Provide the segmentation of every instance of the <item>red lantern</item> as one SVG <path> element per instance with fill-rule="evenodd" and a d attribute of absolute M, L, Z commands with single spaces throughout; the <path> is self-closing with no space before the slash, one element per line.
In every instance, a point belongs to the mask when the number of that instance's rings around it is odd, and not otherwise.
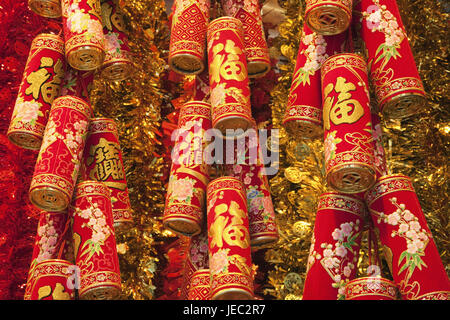
<path fill-rule="evenodd" d="M 55 259 L 48 259 L 40 262 L 32 269 L 32 273 L 30 275 L 27 291 L 24 296 L 24 300 L 73 300 L 75 295 L 74 288 L 74 277 L 76 277 L 76 271 L 71 262 L 65 260 Z"/>
<path fill-rule="evenodd" d="M 371 187 L 375 181 L 374 148 L 372 133 L 371 118 L 367 72 L 367 65 L 363 58 L 358 55 L 350 53 L 333 55 L 325 61 L 321 68 L 324 130 L 324 148 L 327 183 L 335 190 L 345 193 L 356 193 L 364 191 Z"/>
<path fill-rule="evenodd" d="M 241 20 L 231 17 L 222 17 L 214 20 L 208 25 L 207 40 L 208 46 L 209 78 L 211 94 L 212 118 L 214 128 L 219 129 L 224 135 L 227 129 L 241 129 L 245 130 L 251 126 L 252 117 L 251 112 L 249 80 L 247 70 L 247 64 L 243 36 L 243 28 Z"/>
<path fill-rule="evenodd" d="M 120 81 L 129 77 L 132 71 L 131 51 L 128 45 L 128 38 L 125 32 L 125 27 L 123 17 L 113 0 L 101 1 L 101 8 L 103 28 L 105 39 L 105 58 L 102 67 L 102 75 L 107 79 L 114 81 Z"/>
<path fill-rule="evenodd" d="M 209 266 L 211 274 L 211 300 L 219 300 L 253 299 L 253 282 L 254 272 L 252 265 L 250 239 L 245 190 L 243 184 L 236 178 L 226 176 L 217 178 L 209 183 L 207 188 L 208 230 L 209 254 Z"/>
<path fill-rule="evenodd" d="M 69 214 L 72 219 L 72 223 L 74 247 L 76 259 L 76 264 L 80 269 L 80 284 L 79 295 L 81 299 L 116 299 L 120 293 L 121 283 L 120 273 L 113 222 L 111 201 L 109 188 L 101 182 L 93 181 L 85 181 L 78 184 L 74 193 L 74 199 L 69 210 Z"/>
<path fill-rule="evenodd" d="M 261 11 L 258 0 L 252 0 L 248 1 L 240 0 L 222 0 L 222 5 L 224 9 L 225 15 L 239 19 L 243 23 L 244 37 L 244 45 L 247 62 L 248 77 L 253 78 L 263 77 L 269 71 L 271 66 L 268 48 L 262 22 Z"/>
<path fill-rule="evenodd" d="M 398 291 L 397 287 L 393 281 L 380 277 L 362 277 L 350 281 L 346 284 L 345 291 L 345 300 L 397 300 Z"/>
<path fill-rule="evenodd" d="M 324 61 L 330 56 L 339 52 L 343 52 L 346 41 L 347 35 L 343 33 L 335 36 L 323 36 L 311 31 L 305 22 L 303 29 L 301 41 L 297 56 L 296 66 L 294 70 L 285 113 L 283 120 L 283 124 L 291 136 L 298 138 L 316 138 L 323 134 L 321 83 L 320 73 L 320 69 Z"/>
<path fill-rule="evenodd" d="M 94 70 L 100 67 L 103 63 L 105 56 L 105 40 L 102 27 L 100 0 L 62 0 L 62 17 L 65 41 L 65 52 L 68 63 L 74 68 L 78 70 Z"/>
<path fill-rule="evenodd" d="M 206 144 L 204 137 L 206 130 L 211 129 L 211 108 L 209 104 L 201 101 L 191 101 L 183 105 L 180 111 L 176 141 L 174 149 L 172 151 L 172 162 L 163 220 L 164 226 L 176 233 L 188 236 L 192 236 L 200 233 L 204 218 L 205 199 L 206 187 L 209 181 L 208 165 L 204 163 L 203 156 L 203 151 Z"/>
<path fill-rule="evenodd" d="M 335 35 L 344 32 L 349 26 L 351 22 L 353 1 L 351 0 L 306 0 L 305 16 L 305 20 L 311 30 L 324 35 Z"/>
<path fill-rule="evenodd" d="M 30 201 L 39 208 L 50 211 L 64 211 L 67 207 L 71 199 L 75 184 L 77 180 L 88 127 L 88 122 L 92 115 L 92 107 L 81 99 L 71 96 L 63 96 L 55 99 L 50 112 L 48 124 L 45 129 L 43 141 L 36 163 L 30 188 Z"/>
<path fill-rule="evenodd" d="M 409 116 L 416 113 L 426 104 L 425 93 L 414 59 L 396 2 L 395 0 L 361 0 L 356 3 L 355 10 L 360 16 L 361 29 L 360 34 L 367 51 L 370 76 L 374 86 L 380 110 L 386 118 L 397 119 Z"/>
<path fill-rule="evenodd" d="M 450 283 L 423 213 L 418 199 L 413 187 L 411 179 L 406 176 L 397 174 L 384 176 L 378 179 L 377 183 L 366 193 L 366 200 L 375 229 L 384 248 L 385 253 L 394 281 L 398 285 L 400 293 L 403 299 L 411 300 L 434 299 L 448 299 L 450 291 Z"/>
<path fill-rule="evenodd" d="M 169 53 L 169 65 L 175 72 L 183 74 L 200 74 L 204 69 L 205 44 L 207 25 L 209 21 L 210 0 L 201 0 L 197 1 L 191 0 L 185 1 L 179 0 L 175 0 L 171 29 Z"/>
<path fill-rule="evenodd" d="M 18 94 L 7 135 L 11 142 L 21 147 L 28 149 L 39 150 L 47 123 L 51 106 L 55 98 L 59 96 L 61 86 L 64 76 L 65 65 L 64 52 L 64 41 L 60 36 L 52 34 L 39 34 L 32 42 Z"/>
<path fill-rule="evenodd" d="M 61 17 L 61 5 L 60 0 L 28 0 L 28 5 L 31 10 L 37 14 L 44 17 L 51 18 L 57 18 Z"/>
<path fill-rule="evenodd" d="M 321 194 L 319 199 L 312 241 L 308 259 L 307 272 L 303 294 L 303 300 L 340 300 L 344 299 L 344 292 L 346 283 L 355 277 L 361 242 L 361 236 L 364 222 L 365 210 L 364 202 L 354 197 L 332 192 Z"/>
<path fill-rule="evenodd" d="M 105 118 L 92 118 L 90 122 L 84 152 L 82 170 L 82 180 L 93 180 L 102 182 L 111 190 L 111 197 L 114 226 L 116 230 L 127 228 L 133 221 L 132 212 L 127 185 L 119 139 L 117 125 L 113 119 Z"/>

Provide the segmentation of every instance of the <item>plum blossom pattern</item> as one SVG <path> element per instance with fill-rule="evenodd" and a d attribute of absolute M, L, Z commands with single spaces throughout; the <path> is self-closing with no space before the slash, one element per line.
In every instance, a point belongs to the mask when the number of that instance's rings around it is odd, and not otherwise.
<path fill-rule="evenodd" d="M 174 174 L 170 178 L 169 185 L 168 189 L 170 194 L 169 199 L 170 202 L 180 202 L 191 203 L 194 193 L 198 190 L 194 186 L 196 182 L 195 180 L 188 177 L 182 179 L 178 179 Z"/>
<path fill-rule="evenodd" d="M 378 47 L 376 51 L 376 55 L 380 54 L 376 60 L 375 63 L 383 59 L 385 64 L 392 58 L 396 59 L 400 54 L 397 49 L 399 49 L 401 43 L 406 37 L 405 31 L 400 27 L 394 15 L 388 10 L 387 10 L 385 5 L 380 5 L 379 0 L 374 0 L 374 5 L 369 6 L 365 12 L 363 12 L 363 16 L 366 20 L 367 27 L 373 32 L 382 32 L 385 37 L 385 42 Z"/>
<path fill-rule="evenodd" d="M 406 204 L 397 204 L 397 198 L 395 197 L 388 200 L 398 209 L 390 214 L 380 213 L 377 220 L 378 223 L 383 222 L 393 226 L 398 226 L 397 230 L 391 233 L 392 237 L 398 236 L 404 238 L 406 241 L 407 249 L 402 252 L 399 257 L 398 264 L 400 267 L 398 273 L 399 274 L 406 270 L 408 271 L 406 279 L 409 279 L 416 268 L 422 271 L 422 267 L 427 267 L 427 266 L 421 257 L 425 256 L 424 252 L 431 236 L 421 225 L 418 219 L 410 210 L 406 209 Z"/>
<path fill-rule="evenodd" d="M 335 241 L 334 245 L 326 242 L 320 244 L 320 248 L 323 249 L 322 254 L 311 248 L 308 260 L 308 266 L 311 267 L 317 259 L 321 264 L 331 277 L 333 280 L 332 287 L 338 289 L 337 299 L 342 301 L 345 297 L 345 287 L 352 273 L 355 269 L 357 264 L 357 258 L 356 251 L 359 246 L 357 240 L 361 233 L 360 228 L 360 221 L 358 218 L 355 222 L 346 222 L 341 224 L 339 228 L 335 228 L 332 233 L 332 237 Z M 351 262 L 348 256 L 349 252 L 353 254 L 354 258 Z"/>
<path fill-rule="evenodd" d="M 101 23 L 96 20 L 92 19 L 90 13 L 85 10 L 79 7 L 79 1 L 73 1 L 73 3 L 69 6 L 67 14 L 68 13 L 67 26 L 71 33 L 80 34 L 84 34 L 88 41 L 103 35 L 103 28 Z"/>
<path fill-rule="evenodd" d="M 83 210 L 76 208 L 74 214 L 80 217 L 86 221 L 80 226 L 83 228 L 87 228 L 91 229 L 92 233 L 90 239 L 85 242 L 82 247 L 80 256 L 88 254 L 87 261 L 95 254 L 103 253 L 102 247 L 105 243 L 109 236 L 114 235 L 114 231 L 107 223 L 106 218 L 102 210 L 98 207 L 98 203 L 93 202 L 92 198 L 88 197 L 87 200 L 90 204 L 90 206 Z"/>
<path fill-rule="evenodd" d="M 125 43 L 119 38 L 119 33 L 113 32 L 108 32 L 105 36 L 105 51 L 112 57 L 116 57 L 120 58 L 122 55 L 121 49 L 121 45 Z"/>
<path fill-rule="evenodd" d="M 228 272 L 229 260 L 229 253 L 230 249 L 226 248 L 228 249 L 220 249 L 210 256 L 210 260 L 209 262 L 211 273 L 212 274 L 226 273 Z"/>
<path fill-rule="evenodd" d="M 53 258 L 56 252 L 57 248 L 58 238 L 59 236 L 56 229 L 54 225 L 54 221 L 50 219 L 46 223 L 40 226 L 37 231 L 37 234 L 39 238 L 38 247 L 39 245 L 39 252 L 34 263 L 38 263 L 45 260 Z"/>
<path fill-rule="evenodd" d="M 328 54 L 326 52 L 326 48 L 327 44 L 323 36 L 316 34 L 314 31 L 313 33 L 306 35 L 302 38 L 302 43 L 306 48 L 300 51 L 298 55 L 304 55 L 306 58 L 304 65 L 296 70 L 293 76 L 293 79 L 291 87 L 291 91 L 295 90 L 300 84 L 303 85 L 310 84 L 310 76 L 314 76 L 315 72 L 319 70 L 324 61 L 328 58 Z"/>
<path fill-rule="evenodd" d="M 13 119 L 14 124 L 18 122 L 28 123 L 35 126 L 37 120 L 39 116 L 44 116 L 40 108 L 43 106 L 40 102 L 32 100 L 33 101 L 24 101 L 22 96 L 19 95 L 16 102 L 14 110 Z"/>
<path fill-rule="evenodd" d="M 336 130 L 328 133 L 326 138 L 324 142 L 324 147 L 325 161 L 328 162 L 334 159 L 335 157 L 335 152 L 337 148 L 336 145 L 341 142 L 342 142 L 342 138 L 336 138 L 337 131 Z"/>

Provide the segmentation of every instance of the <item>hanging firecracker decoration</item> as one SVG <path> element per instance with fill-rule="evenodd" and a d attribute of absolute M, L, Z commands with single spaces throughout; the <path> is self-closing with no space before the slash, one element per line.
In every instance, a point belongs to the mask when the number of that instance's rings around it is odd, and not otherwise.
<path fill-rule="evenodd" d="M 101 5 L 102 20 L 105 39 L 105 58 L 102 67 L 102 76 L 109 80 L 116 81 L 120 81 L 129 77 L 132 71 L 131 51 L 128 45 L 128 38 L 125 31 L 125 25 L 122 14 L 113 0 L 102 0 Z"/>
<path fill-rule="evenodd" d="M 354 197 L 333 192 L 329 192 L 321 195 L 319 199 L 313 235 L 308 259 L 306 280 L 304 285 L 303 300 L 340 300 L 344 299 L 344 290 L 347 282 L 355 278 L 362 233 L 366 214 L 364 202 Z"/>
<path fill-rule="evenodd" d="M 208 47 L 209 77 L 211 97 L 210 98 L 212 109 L 212 124 L 214 128 L 218 129 L 224 134 L 226 134 L 226 129 L 241 129 L 245 130 L 251 126 L 251 121 L 252 117 L 251 113 L 249 79 L 247 72 L 247 63 L 245 53 L 243 38 L 243 28 L 241 20 L 231 17 L 222 17 L 214 20 L 208 25 L 207 40 Z"/>
<path fill-rule="evenodd" d="M 81 173 L 81 180 L 91 180 L 103 182 L 111 190 L 111 197 L 114 226 L 115 230 L 125 229 L 130 226 L 133 221 L 132 212 L 123 162 L 122 153 L 120 145 L 117 125 L 113 119 L 105 118 L 92 118 L 89 124 L 83 158 Z"/>
<path fill-rule="evenodd" d="M 40 209 L 51 211 L 64 211 L 69 205 L 78 176 L 89 122 L 93 112 L 91 106 L 81 99 L 71 96 L 63 96 L 56 99 L 52 105 L 41 148 L 36 163 L 31 183 L 29 196 L 32 203 Z"/>
<path fill-rule="evenodd" d="M 62 82 L 64 77 L 65 64 L 64 53 L 64 41 L 59 35 L 51 34 L 40 34 L 33 39 L 26 64 L 7 135 L 11 142 L 21 147 L 28 149 L 39 150 L 41 145 L 50 110 L 53 100 L 59 96 Z"/>
<path fill-rule="evenodd" d="M 57 18 L 61 17 L 61 1 L 59 0 L 28 0 L 28 5 L 31 10 L 37 14 L 44 17 L 51 18 Z"/>
<path fill-rule="evenodd" d="M 258 0 L 252 0 L 248 1 L 240 0 L 222 0 L 222 5 L 225 15 L 239 19 L 243 23 L 244 37 L 244 45 L 247 62 L 247 66 L 248 76 L 251 78 L 258 78 L 263 76 L 270 71 L 271 66 L 268 48 L 262 22 L 261 11 Z"/>
<path fill-rule="evenodd" d="M 384 248 L 385 256 L 395 283 L 398 285 L 402 299 L 411 300 L 448 299 L 450 294 L 450 283 L 444 267 L 428 226 L 410 178 L 404 175 L 394 174 L 384 176 L 378 179 L 377 183 L 366 193 L 366 200 L 375 229 Z"/>
<path fill-rule="evenodd" d="M 175 0 L 171 27 L 169 53 L 169 65 L 175 72 L 183 74 L 200 74 L 205 68 L 206 31 L 209 20 L 210 0 L 191 0 L 185 1 L 179 0 Z"/>
<path fill-rule="evenodd" d="M 207 231 L 205 227 L 202 233 L 191 237 L 189 239 L 188 249 L 186 253 L 186 259 L 184 263 L 183 278 L 182 285 L 180 291 L 180 298 L 184 300 L 188 299 L 189 292 L 191 292 L 192 276 L 196 271 L 208 269 L 208 278 L 209 276 L 209 269 L 208 238 Z"/>
<path fill-rule="evenodd" d="M 226 176 L 217 178 L 210 182 L 207 189 L 207 206 L 208 214 L 207 218 L 208 226 L 209 258 L 209 265 L 211 276 L 211 300 L 220 300 L 253 299 L 253 284 L 254 272 L 252 264 L 250 240 L 245 190 L 241 181 L 233 177 Z"/>
<path fill-rule="evenodd" d="M 192 276 L 191 281 L 190 287 L 188 293 L 187 300 L 210 300 L 211 296 L 210 272 L 209 269 L 201 269 L 195 271 Z"/>
<path fill-rule="evenodd" d="M 257 129 L 255 124 L 254 128 L 234 141 L 234 151 L 235 159 L 234 164 L 225 164 L 226 175 L 232 176 L 239 179 L 244 185 L 246 191 L 249 225 L 249 231 L 252 249 L 255 249 L 269 246 L 277 242 L 279 237 L 274 209 L 270 193 L 270 189 L 261 151 Z"/>
<path fill-rule="evenodd" d="M 392 281 L 386 278 L 373 276 L 374 277 L 362 277 L 354 279 L 350 281 L 346 284 L 345 291 L 345 300 L 397 300 L 398 290 L 396 284 Z"/>
<path fill-rule="evenodd" d="M 335 36 L 324 36 L 311 31 L 305 22 L 303 26 L 302 37 L 298 52 L 287 103 L 285 114 L 283 120 L 283 124 L 290 135 L 296 138 L 317 138 L 323 134 L 322 104 L 320 69 L 324 61 L 330 56 L 337 53 L 343 52 L 346 45 L 347 34 L 343 33 Z"/>
<path fill-rule="evenodd" d="M 324 145 L 326 176 L 327 182 L 334 190 L 345 193 L 356 193 L 364 191 L 371 187 L 375 181 L 374 148 L 372 133 L 368 80 L 367 75 L 367 65 L 363 58 L 358 55 L 350 53 L 333 55 L 325 61 L 321 68 L 323 109 Z"/>
<path fill-rule="evenodd" d="M 121 282 L 120 273 L 113 222 L 111 201 L 109 188 L 101 182 L 93 181 L 85 181 L 78 184 L 74 193 L 74 198 L 69 210 L 69 215 L 72 220 L 73 239 L 76 264 L 80 270 L 80 286 L 79 293 L 80 299 L 95 300 L 114 299 L 119 296 L 121 288 Z"/>
<path fill-rule="evenodd" d="M 25 293 L 24 300 L 73 300 L 75 297 L 76 271 L 72 263 L 68 261 L 59 259 L 46 259 L 36 264 L 32 270 L 27 283 L 27 292 Z"/>
<path fill-rule="evenodd" d="M 203 157 L 206 145 L 205 132 L 211 128 L 211 107 L 209 103 L 198 101 L 191 101 L 184 104 L 181 108 L 178 123 L 175 145 L 172 151 L 172 161 L 163 219 L 164 226 L 176 233 L 188 236 L 192 236 L 200 233 L 204 219 L 205 199 L 206 187 L 209 181 L 209 177 L 208 166 Z"/>
<path fill-rule="evenodd" d="M 367 53 L 370 77 L 374 86 L 380 110 L 387 119 L 398 119 L 410 116 L 416 113 L 426 105 L 425 93 L 401 18 L 397 5 L 396 0 L 360 0 L 355 5 L 355 11 L 359 18 L 360 32 Z"/>
<path fill-rule="evenodd" d="M 319 34 L 328 35 L 335 35 L 344 32 L 349 27 L 352 17 L 353 0 L 306 0 L 305 16 L 305 20 L 311 30 L 312 30 Z"/>
<path fill-rule="evenodd" d="M 101 18 L 101 13 L 100 0 L 62 0 L 62 18 L 64 31 L 65 45 L 65 53 L 69 65 L 75 69 L 85 71 L 90 70 L 94 70 L 102 66 L 105 56 L 105 40 Z"/>

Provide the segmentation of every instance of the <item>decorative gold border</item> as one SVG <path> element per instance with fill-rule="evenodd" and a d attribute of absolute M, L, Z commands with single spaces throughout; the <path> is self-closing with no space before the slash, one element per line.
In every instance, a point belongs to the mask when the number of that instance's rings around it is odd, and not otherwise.
<path fill-rule="evenodd" d="M 217 296 L 223 294 L 227 291 L 235 290 L 240 291 L 249 295 L 249 299 L 253 298 L 253 279 L 248 275 L 242 273 L 236 272 L 229 272 L 225 274 L 220 274 L 212 275 L 211 286 L 211 299 L 213 300 L 217 299 Z"/>
<path fill-rule="evenodd" d="M 392 281 L 384 278 L 378 277 L 363 277 L 351 280 L 346 284 L 345 291 L 345 300 L 351 300 L 358 297 L 365 296 L 381 296 L 389 298 L 395 301 L 398 294 L 398 289 L 396 284 Z M 369 282 L 375 282 L 380 284 L 380 287 L 376 288 L 371 292 L 365 292 L 355 293 L 349 292 L 353 286 L 366 284 Z M 389 288 L 393 288 L 396 294 L 394 295 L 389 294 Z"/>
<path fill-rule="evenodd" d="M 75 190 L 73 196 L 73 200 L 75 200 L 82 197 L 93 195 L 98 195 L 106 197 L 109 199 L 110 197 L 111 192 L 109 188 L 103 182 L 91 180 L 87 180 L 85 181 L 80 182 L 76 185 Z M 86 189 L 91 188 L 94 189 L 91 191 Z"/>
<path fill-rule="evenodd" d="M 411 178 L 407 176 L 399 174 L 393 174 L 391 175 L 387 175 L 379 177 L 376 183 L 370 189 L 365 195 L 366 202 L 369 207 L 377 200 L 382 197 L 393 192 L 400 191 L 406 191 L 415 192 Z M 386 190 L 383 186 L 391 182 L 395 182 L 392 189 L 388 190 L 386 185 Z"/>
<path fill-rule="evenodd" d="M 93 116 L 93 110 L 91 106 L 87 102 L 82 99 L 78 97 L 67 95 L 65 96 L 61 96 L 55 99 L 53 102 L 51 111 L 52 111 L 58 108 L 70 108 L 77 111 L 81 112 L 84 115 L 89 119 Z"/>
<path fill-rule="evenodd" d="M 337 192 L 325 192 L 319 196 L 318 200 L 317 209 L 317 214 L 321 210 L 328 210 L 326 209 L 344 211 L 358 216 L 362 218 L 366 215 L 364 201 L 361 200 L 354 197 Z M 340 200 L 344 201 L 344 207 L 332 206 L 329 203 L 330 199 Z"/>

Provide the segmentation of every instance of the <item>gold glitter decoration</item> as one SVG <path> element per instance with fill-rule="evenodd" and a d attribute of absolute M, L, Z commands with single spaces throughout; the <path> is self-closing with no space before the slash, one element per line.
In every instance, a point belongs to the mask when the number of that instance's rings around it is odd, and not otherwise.
<path fill-rule="evenodd" d="M 160 264 L 164 258 L 163 253 L 158 252 L 157 245 L 175 236 L 164 231 L 160 219 L 164 206 L 165 181 L 163 181 L 163 174 L 169 165 L 162 157 L 161 135 L 159 131 L 162 119 L 161 112 L 163 106 L 170 105 L 171 95 L 163 90 L 163 76 L 167 69 L 167 65 L 164 59 L 167 55 L 169 40 L 169 30 L 164 0 L 129 0 L 121 3 L 135 70 L 131 78 L 118 82 L 110 82 L 97 73 L 90 94 L 91 101 L 94 108 L 95 116 L 113 118 L 118 123 L 120 140 L 134 221 L 133 226 L 122 232 L 116 232 L 122 281 L 122 299 L 154 299 L 161 293 L 157 283 L 159 275 L 157 271 L 161 271 Z"/>
<path fill-rule="evenodd" d="M 391 172 L 405 174 L 411 177 L 429 225 L 446 269 L 450 272 L 450 251 L 449 208 L 448 159 L 450 141 L 449 108 L 449 75 L 448 54 L 449 42 L 447 22 L 449 17 L 438 0 L 398 0 L 399 9 L 408 35 L 418 69 L 428 95 L 428 100 L 431 107 L 414 117 L 397 122 L 383 123 L 384 141 L 388 164 Z M 303 280 L 296 285 L 303 285 L 315 217 L 318 195 L 328 190 L 324 179 L 323 156 L 323 143 L 321 138 L 311 141 L 296 141 L 288 136 L 284 144 L 280 142 L 280 171 L 269 181 L 276 212 L 280 238 L 278 247 L 266 251 L 266 261 L 271 267 L 264 293 L 276 299 L 301 299 L 303 288 L 291 293 L 286 286 L 286 277 L 292 273 L 300 274 Z M 283 129 L 281 123 L 285 109 L 300 40 L 305 4 L 304 0 L 278 0 L 279 5 L 285 10 L 286 19 L 278 27 L 279 34 L 270 50 L 283 54 L 277 66 L 281 73 L 277 84 L 271 93 L 272 120 L 274 128 Z M 364 231 L 358 268 L 358 276 L 366 275 L 366 271 L 369 264 L 368 232 Z M 382 275 L 391 278 L 384 259 L 381 263 Z M 355 50 L 359 49 L 359 42 L 355 41 Z M 381 257 L 384 250 L 380 247 L 379 252 Z"/>

